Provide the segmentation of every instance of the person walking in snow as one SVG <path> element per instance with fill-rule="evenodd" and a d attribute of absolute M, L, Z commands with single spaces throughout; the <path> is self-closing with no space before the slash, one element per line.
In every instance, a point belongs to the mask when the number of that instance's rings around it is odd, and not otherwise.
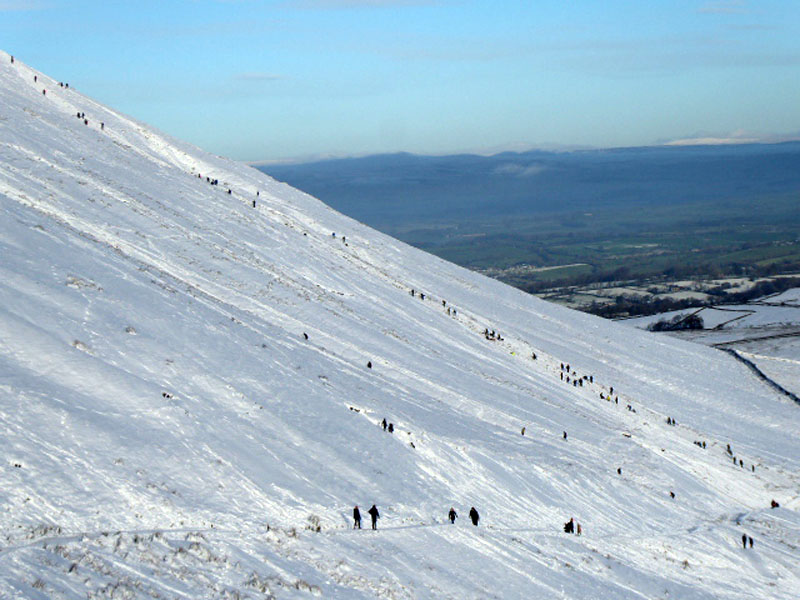
<path fill-rule="evenodd" d="M 381 425 L 382 425 L 384 431 L 388 430 L 387 429 L 387 422 L 385 418 L 382 421 Z"/>
<path fill-rule="evenodd" d="M 474 526 L 478 526 L 478 523 L 480 518 L 478 513 L 474 506 L 470 508 L 469 516 Z"/>
<path fill-rule="evenodd" d="M 453 524 L 454 524 L 456 517 L 457 519 L 457 514 L 453 507 L 452 506 L 448 514 L 448 518 L 452 525 Z"/>
<path fill-rule="evenodd" d="M 569 533 L 574 533 L 574 518 L 570 518 L 570 519 L 564 526 L 564 532 Z"/>
<path fill-rule="evenodd" d="M 747 535 L 743 534 L 742 535 L 741 539 L 742 539 L 743 548 L 746 549 L 747 547 Z"/>
<path fill-rule="evenodd" d="M 369 509 L 368 513 L 370 514 L 371 518 L 372 529 L 375 530 L 377 529 L 377 520 L 380 516 L 379 511 L 374 503 L 373 506 Z"/>
<path fill-rule="evenodd" d="M 353 528 L 356 529 L 356 528 L 361 529 L 361 520 L 360 511 L 357 505 L 356 505 L 353 510 L 353 514 L 354 524 Z"/>

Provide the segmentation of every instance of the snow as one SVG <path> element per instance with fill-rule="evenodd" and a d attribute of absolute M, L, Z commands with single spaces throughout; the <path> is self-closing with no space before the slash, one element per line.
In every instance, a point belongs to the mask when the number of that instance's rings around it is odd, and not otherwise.
<path fill-rule="evenodd" d="M 757 328 L 780 328 L 800 326 L 800 306 L 783 305 L 779 306 L 773 305 L 771 298 L 769 303 L 752 303 L 740 305 L 728 305 L 717 307 L 690 308 L 667 312 L 655 315 L 626 319 L 620 322 L 630 326 L 645 329 L 652 323 L 664 319 L 672 318 L 677 315 L 688 315 L 696 313 L 702 318 L 706 329 L 742 330 Z"/>
<path fill-rule="evenodd" d="M 800 588 L 799 407 L 752 375 L 748 368 L 722 352 L 561 308 L 406 246 L 245 165 L 215 156 L 161 134 L 0 53 L 0 446 L 5 461 L 0 472 L 0 597 L 17 598 L 667 598 L 796 598 Z M 350 530 L 352 506 L 380 508 L 379 532 Z M 561 381 L 561 362 L 595 379 L 579 388 Z M 571 516 L 584 526 L 580 538 L 560 531 Z M 471 505 L 482 514 L 478 529 L 464 521 Z M 756 471 L 733 466 L 725 444 Z M 753 550 L 740 548 L 742 532 L 756 539 Z M 461 515 L 455 525 L 444 524 L 450 505 Z M 501 332 L 503 342 L 484 339 L 485 327 Z M 599 399 L 613 385 L 620 404 Z M 385 416 L 397 429 L 390 435 L 378 425 Z"/>
<path fill-rule="evenodd" d="M 766 303 L 773 304 L 785 304 L 800 305 L 800 288 L 795 288 L 783 292 L 774 296 L 771 296 L 763 301 Z"/>

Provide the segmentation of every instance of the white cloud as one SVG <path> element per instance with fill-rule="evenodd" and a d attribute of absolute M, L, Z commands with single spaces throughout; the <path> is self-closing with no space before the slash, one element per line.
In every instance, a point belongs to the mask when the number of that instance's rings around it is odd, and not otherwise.
<path fill-rule="evenodd" d="M 738 130 L 733 132 L 720 134 L 710 133 L 699 133 L 693 136 L 664 142 L 663 145 L 668 146 L 724 145 L 756 143 L 777 143 L 800 140 L 800 132 L 779 134 L 773 133 L 761 133 L 749 132 L 742 130 Z"/>
<path fill-rule="evenodd" d="M 547 167 L 537 163 L 526 165 L 522 165 L 514 163 L 508 163 L 499 166 L 494 169 L 493 173 L 497 175 L 509 175 L 521 178 L 525 178 L 535 176 L 541 173 L 547 169 Z"/>

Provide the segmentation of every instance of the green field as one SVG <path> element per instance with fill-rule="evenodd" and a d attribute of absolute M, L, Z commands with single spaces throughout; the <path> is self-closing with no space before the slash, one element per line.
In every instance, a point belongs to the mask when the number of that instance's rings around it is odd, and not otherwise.
<path fill-rule="evenodd" d="M 707 202 L 674 206 L 659 206 L 637 211 L 600 210 L 579 214 L 558 213 L 474 223 L 465 218 L 441 226 L 409 228 L 393 232 L 397 237 L 458 264 L 482 271 L 527 291 L 538 292 L 555 287 L 618 280 L 647 280 L 657 278 L 704 278 L 731 275 L 759 276 L 800 271 L 800 193 L 720 203 Z M 537 270 L 532 267 L 560 267 L 547 270 Z"/>

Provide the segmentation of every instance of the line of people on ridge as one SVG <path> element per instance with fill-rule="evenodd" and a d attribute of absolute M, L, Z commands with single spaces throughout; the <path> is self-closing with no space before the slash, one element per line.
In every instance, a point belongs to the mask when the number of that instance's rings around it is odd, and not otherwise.
<path fill-rule="evenodd" d="M 377 521 L 380 517 L 379 511 L 374 503 L 371 508 L 367 511 L 371 518 L 371 523 L 373 531 L 377 529 Z M 361 516 L 359 507 L 356 505 L 353 510 L 353 521 L 354 519 L 353 529 L 361 529 Z M 469 512 L 469 516 L 474 526 L 478 526 L 480 517 L 478 512 L 473 505 Z M 448 513 L 448 519 L 452 525 L 458 516 L 454 508 L 452 506 Z"/>

